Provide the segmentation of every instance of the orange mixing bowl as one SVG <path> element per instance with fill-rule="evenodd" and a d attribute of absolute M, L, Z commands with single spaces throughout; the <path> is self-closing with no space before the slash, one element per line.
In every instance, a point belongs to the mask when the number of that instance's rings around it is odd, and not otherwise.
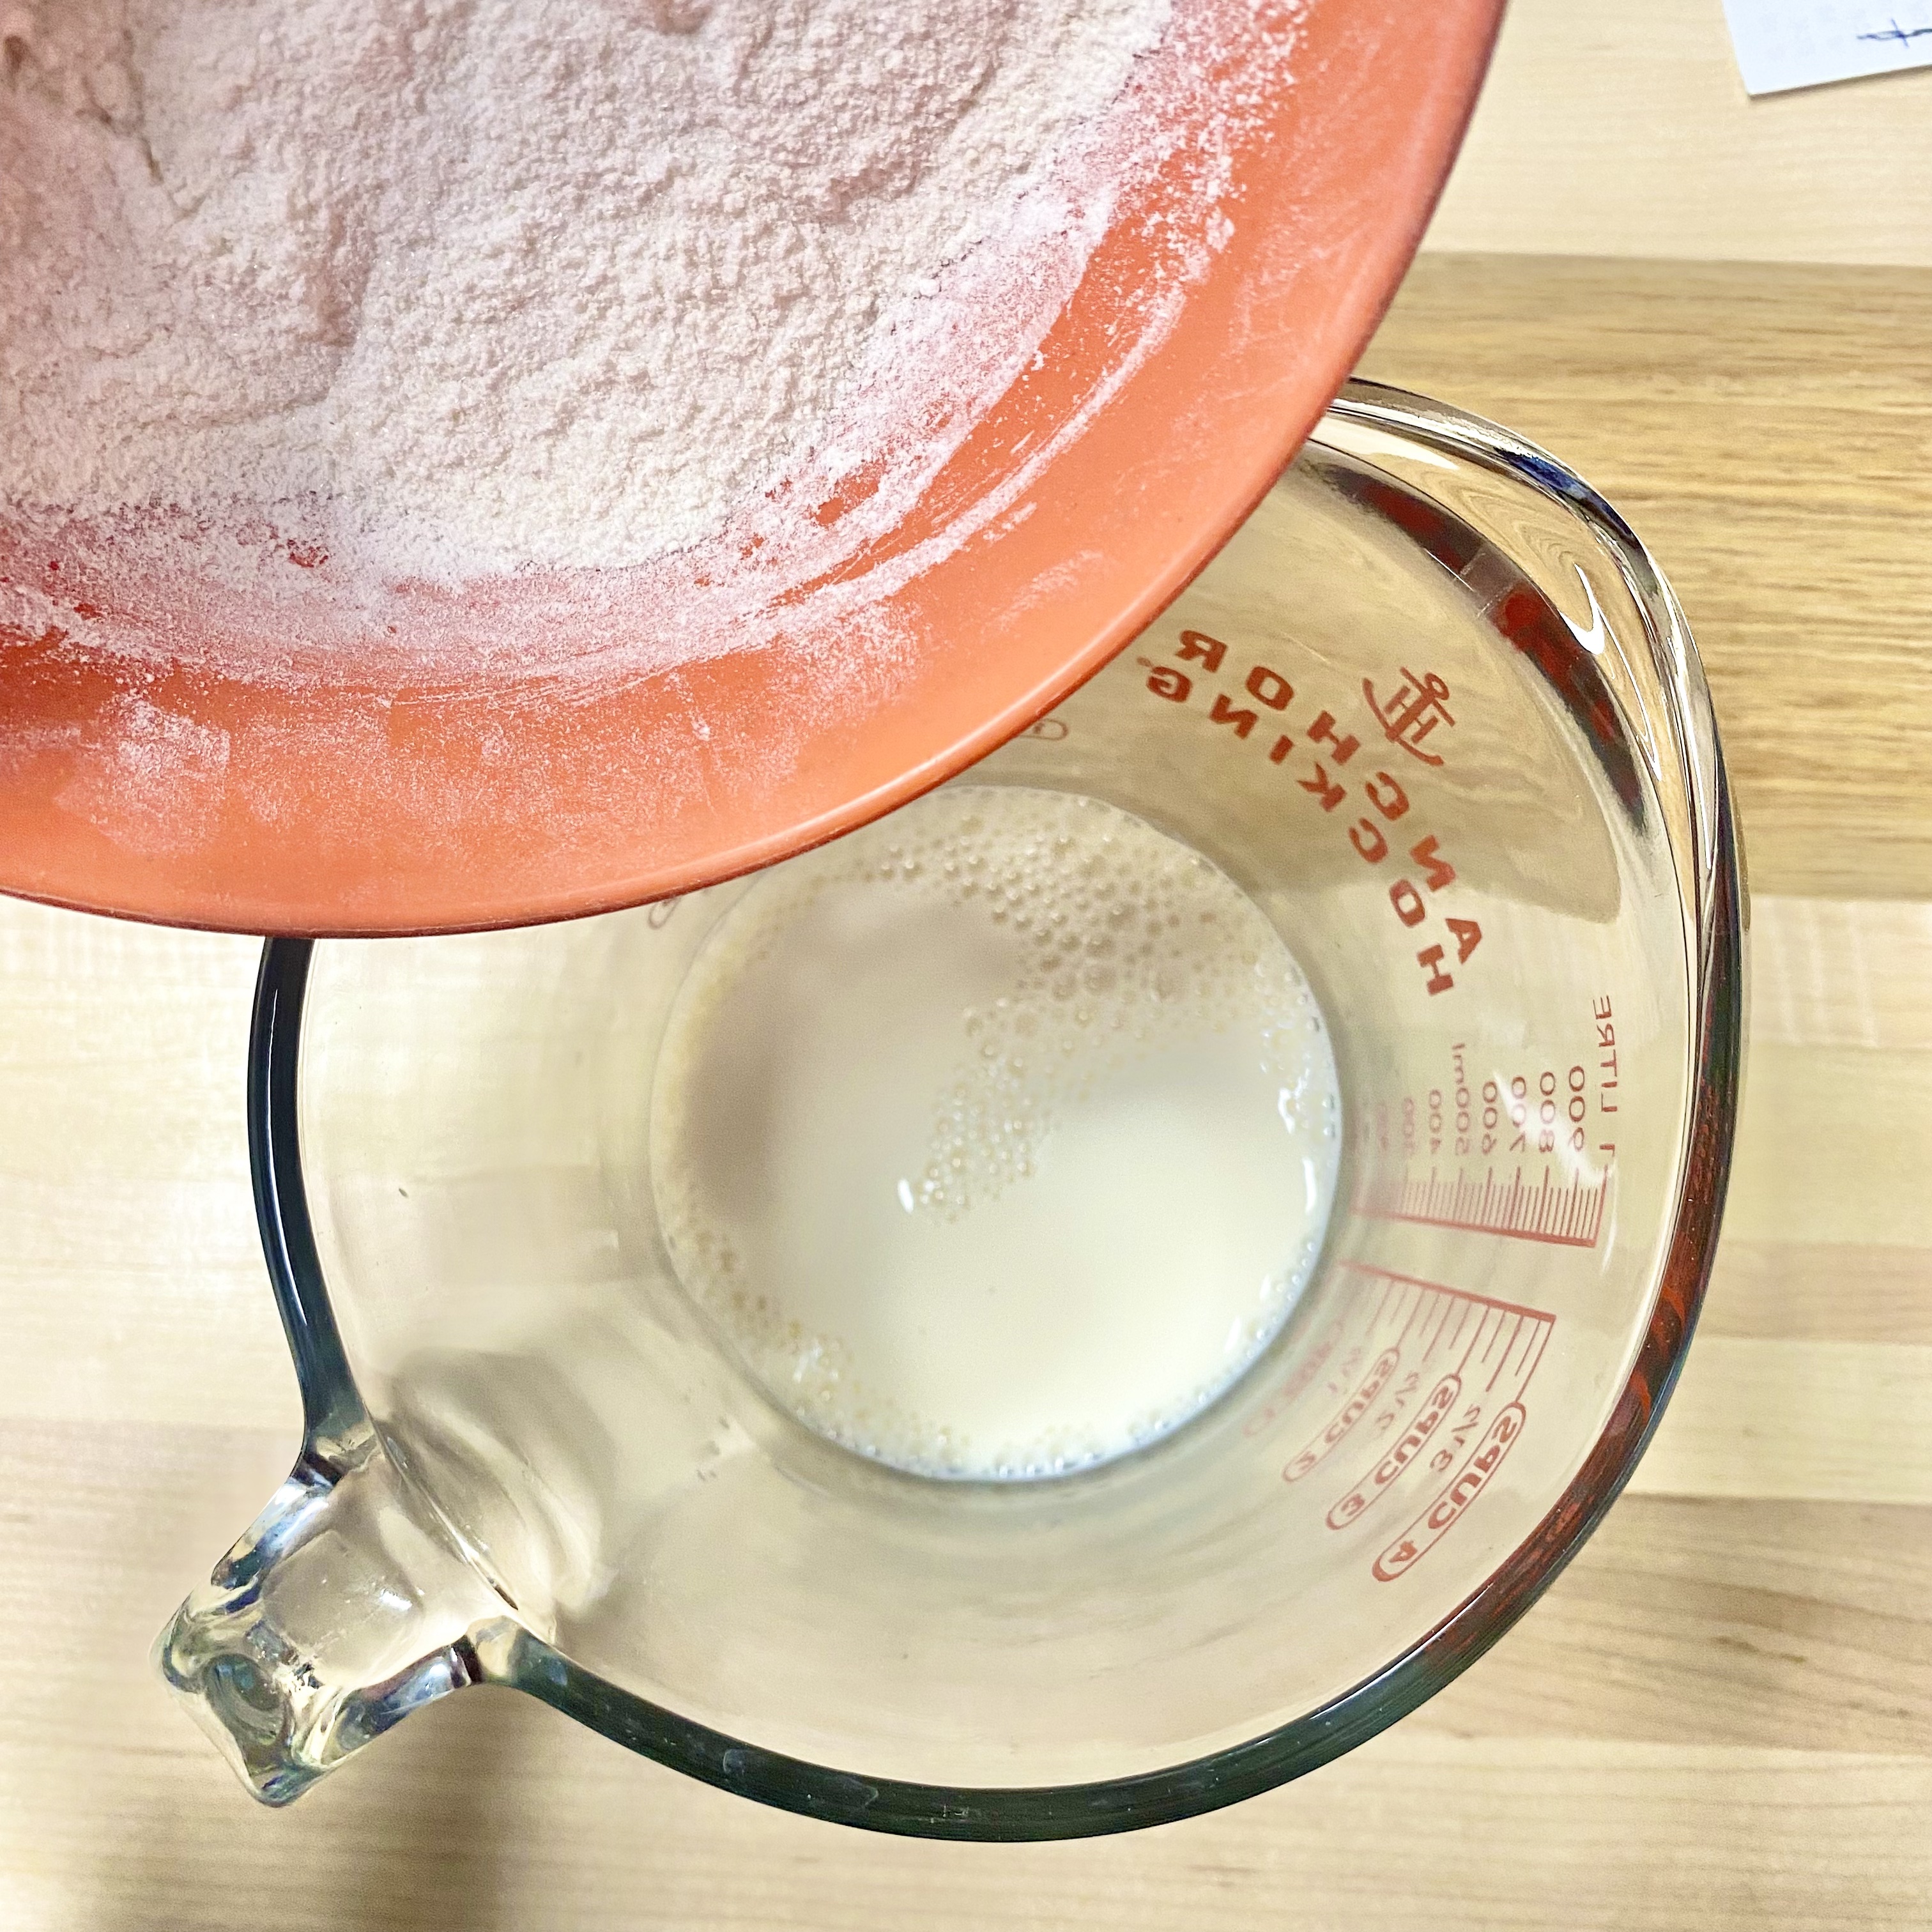
<path fill-rule="evenodd" d="M 635 577 L 506 579 L 462 590 L 404 586 L 374 616 L 333 596 L 326 559 L 290 534 L 286 576 L 259 599 L 117 563 L 111 536 L 0 518 L 0 890 L 81 908 L 168 922 L 263 933 L 378 934 L 526 923 L 641 903 L 764 865 L 853 827 L 942 780 L 1028 725 L 1144 628 L 1239 524 L 1291 458 L 1349 370 L 1415 248 L 1478 88 L 1502 0 L 1310 0 L 1290 56 L 1294 77 L 1237 130 L 1208 200 L 1181 164 L 1154 170 L 1124 194 L 1032 362 L 988 404 L 904 515 L 849 545 L 834 568 L 757 598 L 724 598 L 704 552 Z M 1268 15 L 1248 0 L 1175 0 L 1175 20 L 1220 54 L 1190 82 L 1204 122 L 1250 80 L 1240 43 Z M 804 512 L 826 530 L 864 507 L 865 488 L 849 481 Z M 739 560 L 751 570 L 759 536 L 738 533 Z M 1182 276 L 1173 251 L 1210 237 Z"/>

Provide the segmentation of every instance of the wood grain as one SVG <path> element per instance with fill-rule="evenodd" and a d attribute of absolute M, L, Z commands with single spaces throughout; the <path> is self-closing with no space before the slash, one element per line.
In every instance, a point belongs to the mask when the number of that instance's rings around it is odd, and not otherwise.
<path fill-rule="evenodd" d="M 1425 247 L 1464 250 L 1932 266 L 1932 70 L 1920 70 L 1754 100 L 1744 94 L 1718 0 L 1622 0 L 1614 8 L 1562 0 L 1511 0 L 1487 84 Z"/>
<path fill-rule="evenodd" d="M 1363 373 L 1462 405 L 1541 442 L 1610 497 L 1656 554 L 1684 604 L 1709 674 L 1744 820 L 1752 886 L 1760 892 L 1879 898 L 1932 896 L 1932 272 L 1441 256 L 1419 260 L 1363 364 Z"/>
<path fill-rule="evenodd" d="M 1371 358 L 1381 371 L 1486 410 L 1548 442 L 1610 491 L 1664 555 L 1709 653 L 1755 863 L 1754 1034 L 1733 1202 L 1702 1336 L 1638 1483 L 1539 1606 L 1470 1674 L 1379 1741 L 1300 1784 L 1217 1816 L 1120 1840 L 1036 1847 L 940 1846 L 882 1840 L 767 1812 L 688 1783 L 508 1694 L 470 1692 L 418 1715 L 286 1814 L 259 1811 L 158 1685 L 146 1656 L 154 1630 L 280 1479 L 296 1445 L 296 1394 L 254 1243 L 241 1101 L 253 945 L 0 903 L 0 1922 L 29 1932 L 847 1932 L 1117 1927 L 1124 1932 L 1541 1928 L 1718 1932 L 1926 1925 L 1932 1902 L 1932 795 L 1924 787 L 1928 557 L 1900 505 L 1924 506 L 1925 277 L 1443 260 L 1425 265 Z"/>

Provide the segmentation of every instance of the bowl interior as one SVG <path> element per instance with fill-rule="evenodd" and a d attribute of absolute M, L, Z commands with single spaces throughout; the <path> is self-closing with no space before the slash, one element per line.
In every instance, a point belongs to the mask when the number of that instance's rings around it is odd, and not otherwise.
<path fill-rule="evenodd" d="M 760 866 L 863 822 L 962 768 L 1048 709 L 1154 617 L 1257 501 L 1338 387 L 1406 266 L 1454 151 L 1492 38 L 1500 0 L 1455 0 L 1418 12 L 1391 0 L 1316 0 L 1294 20 L 1235 0 L 1177 0 L 1161 112 L 1198 139 L 1148 148 L 1114 206 L 1110 226 L 1054 299 L 1036 354 L 966 410 L 938 466 L 910 479 L 865 469 L 799 481 L 717 539 L 639 571 L 514 577 L 450 589 L 396 585 L 377 608 L 345 602 L 326 566 L 291 538 L 286 568 L 248 589 L 130 564 L 124 534 L 0 514 L 0 673 L 7 692 L 0 888 L 98 911 L 231 930 L 344 934 L 424 932 L 526 923 L 644 902 Z M 1288 79 L 1240 114 L 1228 106 L 1284 48 Z"/>

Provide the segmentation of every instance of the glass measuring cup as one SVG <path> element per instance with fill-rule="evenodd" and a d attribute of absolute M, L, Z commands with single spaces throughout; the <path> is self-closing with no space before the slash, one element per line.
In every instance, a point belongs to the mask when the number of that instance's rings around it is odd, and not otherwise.
<path fill-rule="evenodd" d="M 816 1436 L 762 1394 L 676 1284 L 650 1200 L 648 1094 L 670 1007 L 694 955 L 747 883 L 576 924 L 455 939 L 271 945 L 263 962 L 250 1112 L 263 1234 L 307 1404 L 308 1442 L 290 1482 L 159 1641 L 159 1664 L 260 1796 L 283 1802 L 420 1703 L 476 1682 L 518 1688 L 665 1763 L 766 1802 L 871 1828 L 962 1838 L 1058 1837 L 1154 1823 L 1233 1801 L 1322 1764 L 1409 1710 L 1483 1652 L 1556 1574 L 1628 1476 L 1673 1380 L 1708 1272 L 1724 1188 L 1740 1070 L 1744 914 L 1738 857 L 1708 696 L 1675 600 L 1616 512 L 1550 458 L 1486 424 L 1399 392 L 1357 384 L 1221 556 L 1135 647 L 968 778 L 1105 799 L 1213 859 L 1288 938 L 1329 1020 L 1346 1113 L 1341 1188 L 1316 1275 L 1272 1348 L 1208 1412 L 1142 1452 L 1070 1478 L 1024 1484 L 938 1483 L 882 1468 Z"/>

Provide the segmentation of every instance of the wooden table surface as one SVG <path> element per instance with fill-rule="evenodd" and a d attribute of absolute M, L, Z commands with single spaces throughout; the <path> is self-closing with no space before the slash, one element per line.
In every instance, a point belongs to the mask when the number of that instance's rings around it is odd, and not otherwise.
<path fill-rule="evenodd" d="M 1420 261 L 1366 367 L 1505 421 L 1569 460 L 1626 512 L 1676 582 L 1706 656 L 1740 799 L 1755 896 L 1753 1048 L 1730 1210 L 1709 1307 L 1676 1402 L 1631 1491 L 1549 1597 L 1468 1676 L 1378 1741 L 1296 1785 L 1216 1816 L 1118 1840 L 1034 1847 L 940 1846 L 879 1839 L 764 1811 L 665 1772 L 509 1694 L 472 1692 L 425 1711 L 285 1814 L 256 1809 L 152 1677 L 147 1647 L 180 1596 L 268 1496 L 296 1448 L 298 1405 L 254 1243 L 241 1106 L 252 944 L 143 930 L 0 902 L 0 1927 L 63 1932 L 543 1932 L 613 1928 L 1780 1928 L 1932 1925 L 1932 268 L 1562 260 L 1546 175 L 1519 160 L 1514 230 L 1462 183 L 1546 126 L 1550 86 L 1588 91 L 1558 44 L 1570 0 L 1519 0 L 1493 92 L 1436 238 L 1503 240 L 1544 259 L 1436 254 Z M 1814 186 L 1781 249 L 1902 265 L 1928 259 L 1910 220 L 1861 212 L 1866 154 L 1838 192 Z M 1709 86 L 1710 0 L 1644 0 L 1616 58 L 1655 58 L 1666 107 Z M 1867 140 L 1932 160 L 1931 74 L 1875 84 Z M 1723 225 L 1659 211 L 1660 253 L 1725 255 Z M 1583 208 L 1614 158 L 1586 140 L 1558 162 Z M 1785 124 L 1828 129 L 1855 112 L 1850 90 Z M 1909 218 L 1932 171 L 1901 189 Z"/>
<path fill-rule="evenodd" d="M 1738 260 L 1932 266 L 1932 67 L 1751 100 L 1744 93 L 1726 26 L 1724 0 L 1510 0 L 1488 84 L 1426 245 L 1438 249 Z M 1922 0 L 1860 0 L 1877 26 L 1932 22 Z"/>

